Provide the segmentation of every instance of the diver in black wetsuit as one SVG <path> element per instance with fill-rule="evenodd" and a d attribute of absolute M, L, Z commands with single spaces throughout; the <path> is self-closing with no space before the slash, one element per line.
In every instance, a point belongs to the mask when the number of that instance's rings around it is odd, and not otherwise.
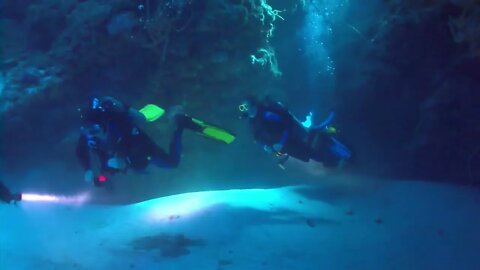
<path fill-rule="evenodd" d="M 255 98 L 251 97 L 244 100 L 239 107 L 243 117 L 249 119 L 250 127 L 256 142 L 262 144 L 266 152 L 273 153 L 278 157 L 279 165 L 283 167 L 283 165 L 290 156 L 303 161 L 307 162 L 311 159 L 321 163 L 326 167 L 336 167 L 341 160 L 345 160 L 350 158 L 352 154 L 350 150 L 336 139 L 333 133 L 334 129 L 329 127 L 330 119 L 319 125 L 314 127 L 307 128 L 280 103 L 267 99 L 260 101 Z"/>
<path fill-rule="evenodd" d="M 146 121 L 146 115 L 111 97 L 93 98 L 89 107 L 82 111 L 81 117 L 82 121 L 81 132 L 76 151 L 78 157 L 85 170 L 85 181 L 100 187 L 106 179 L 105 174 L 113 174 L 119 172 L 125 172 L 129 169 L 140 171 L 144 169 L 151 163 L 164 168 L 174 168 L 179 166 L 181 150 L 181 138 L 184 126 L 191 122 L 191 118 L 179 113 L 174 116 L 176 127 L 167 153 L 161 148 L 137 126 Z M 99 165 L 95 174 L 92 162 L 96 159 Z"/>
<path fill-rule="evenodd" d="M 4 202 L 5 203 L 9 203 L 14 202 L 21 201 L 22 197 L 21 193 L 12 193 L 0 180 L 0 201 Z"/>

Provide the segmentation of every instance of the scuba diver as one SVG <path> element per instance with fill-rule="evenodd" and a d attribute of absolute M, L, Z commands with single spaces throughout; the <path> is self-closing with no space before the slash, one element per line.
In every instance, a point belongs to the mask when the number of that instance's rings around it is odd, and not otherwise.
<path fill-rule="evenodd" d="M 0 201 L 1 201 L 8 204 L 12 202 L 17 202 L 22 200 L 22 194 L 20 193 L 13 193 L 9 190 L 7 186 L 0 181 Z"/>
<path fill-rule="evenodd" d="M 302 123 L 293 115 L 279 102 L 275 102 L 267 98 L 261 101 L 253 97 L 248 97 L 238 106 L 243 118 L 249 119 L 250 127 L 256 142 L 263 145 L 265 151 L 273 154 L 277 157 L 279 166 L 283 168 L 286 161 L 291 157 L 306 162 L 310 160 L 321 162 L 323 166 L 332 168 L 337 166 L 343 161 L 351 158 L 352 152 L 342 143 L 338 139 L 336 135 L 336 129 L 330 125 L 334 117 L 332 112 L 324 122 L 316 126 L 313 126 Z M 311 121 L 311 114 L 309 119 L 307 116 L 307 120 Z"/>
<path fill-rule="evenodd" d="M 148 135 L 139 128 L 140 124 L 157 120 L 165 113 L 163 109 L 153 104 L 148 104 L 139 111 L 122 102 L 111 97 L 92 98 L 91 104 L 85 109 L 81 110 L 81 134 L 78 141 L 76 150 L 77 156 L 85 170 L 84 180 L 97 186 L 104 186 L 107 181 L 107 175 L 112 175 L 119 172 L 125 172 L 129 169 L 136 171 L 143 171 L 150 163 L 162 168 L 175 168 L 179 166 L 182 147 L 182 134 L 185 127 L 202 135 L 229 144 L 236 138 L 232 134 L 222 129 L 204 122 L 180 112 L 178 106 L 171 115 L 176 125 L 169 147 L 168 152 L 159 147 Z"/>

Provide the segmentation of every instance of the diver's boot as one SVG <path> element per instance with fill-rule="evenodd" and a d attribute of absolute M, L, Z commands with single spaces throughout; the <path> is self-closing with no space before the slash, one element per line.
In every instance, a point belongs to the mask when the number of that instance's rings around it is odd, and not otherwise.
<path fill-rule="evenodd" d="M 186 128 L 196 132 L 202 132 L 203 128 L 202 126 L 194 121 L 193 118 L 185 114 L 178 114 L 175 118 L 176 126 L 177 124 L 177 129 L 182 129 Z"/>
<path fill-rule="evenodd" d="M 194 118 L 184 113 L 181 106 L 174 106 L 169 110 L 168 117 L 171 120 L 176 124 L 176 132 L 182 132 L 185 128 L 191 130 L 200 135 L 208 138 L 223 142 L 228 144 L 234 141 L 235 137 L 232 133 L 225 130 L 214 125 L 209 124 L 196 118 Z"/>
<path fill-rule="evenodd" d="M 192 128 L 193 124 L 192 119 L 185 114 L 183 109 L 181 106 L 177 105 L 172 107 L 168 109 L 167 115 L 168 119 L 174 123 L 175 125 L 175 129 L 176 131 L 180 131 L 184 129 L 185 128 Z"/>

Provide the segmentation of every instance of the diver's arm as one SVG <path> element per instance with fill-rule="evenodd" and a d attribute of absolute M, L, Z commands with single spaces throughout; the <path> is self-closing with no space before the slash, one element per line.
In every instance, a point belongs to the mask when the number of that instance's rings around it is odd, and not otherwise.
<path fill-rule="evenodd" d="M 283 124 L 281 123 L 286 121 L 283 120 L 282 117 L 276 113 L 268 111 L 266 112 L 265 112 L 263 116 L 265 120 L 272 122 Z M 286 128 L 282 133 L 281 141 L 278 143 L 284 144 L 288 138 L 288 129 Z M 283 123 L 284 125 L 287 123 Z"/>
<path fill-rule="evenodd" d="M 282 136 L 279 142 L 273 145 L 272 148 L 277 152 L 281 152 L 289 136 L 289 134 L 288 130 L 284 130 L 282 134 Z"/>
<path fill-rule="evenodd" d="M 76 150 L 76 154 L 81 164 L 84 169 L 84 181 L 89 184 L 99 186 L 99 182 L 100 176 L 110 175 L 114 173 L 115 169 L 108 167 L 107 162 L 107 157 L 104 153 L 95 151 L 89 148 L 86 137 L 82 135 L 79 139 Z M 100 172 L 95 172 L 92 167 L 92 159 L 91 155 L 95 155 L 94 159 L 98 157 L 100 164 Z M 100 173 L 97 176 L 96 173 Z"/>
<path fill-rule="evenodd" d="M 275 113 L 270 111 L 267 111 L 263 113 L 263 119 L 271 122 L 275 122 L 278 123 L 282 122 L 282 120 L 281 116 Z"/>
<path fill-rule="evenodd" d="M 282 135 L 279 142 L 273 145 L 272 148 L 275 152 L 280 152 L 285 144 L 289 136 L 289 132 L 287 127 L 282 133 Z M 280 115 L 277 114 L 273 112 L 268 111 L 266 112 L 265 112 L 263 116 L 265 120 L 278 123 L 281 123 L 283 120 Z"/>
<path fill-rule="evenodd" d="M 19 201 L 23 198 L 22 197 L 21 193 L 17 193 L 13 194 L 1 181 L 0 183 L 0 201 L 2 201 L 8 204 L 9 203 Z"/>

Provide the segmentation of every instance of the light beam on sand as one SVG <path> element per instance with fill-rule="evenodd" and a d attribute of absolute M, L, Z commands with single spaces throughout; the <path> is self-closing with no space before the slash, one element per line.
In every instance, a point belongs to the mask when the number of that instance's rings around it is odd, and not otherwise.
<path fill-rule="evenodd" d="M 151 222 L 168 221 L 179 218 L 186 218 L 200 215 L 213 207 L 224 205 L 240 208 L 247 208 L 270 212 L 274 212 L 280 209 L 290 210 L 296 212 L 313 212 L 323 211 L 327 212 L 331 211 L 332 207 L 326 203 L 316 202 L 311 202 L 308 204 L 299 204 L 298 201 L 309 201 L 294 191 L 300 186 L 271 189 L 245 189 L 229 190 L 209 191 L 186 193 L 155 199 L 135 204 L 134 208 L 146 210 L 146 219 Z"/>
<path fill-rule="evenodd" d="M 89 200 L 89 194 L 87 193 L 80 194 L 73 196 L 61 196 L 45 194 L 26 193 L 22 193 L 22 201 L 37 202 L 51 203 L 68 204 L 82 204 Z"/>

